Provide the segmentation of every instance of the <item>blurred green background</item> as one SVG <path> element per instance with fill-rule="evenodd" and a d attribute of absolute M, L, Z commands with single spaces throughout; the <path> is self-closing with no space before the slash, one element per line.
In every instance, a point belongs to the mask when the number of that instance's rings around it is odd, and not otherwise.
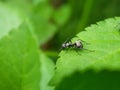
<path fill-rule="evenodd" d="M 61 45 L 66 39 L 70 37 L 74 37 L 78 32 L 83 31 L 85 27 L 95 23 L 98 21 L 108 18 L 118 16 L 120 16 L 120 10 L 119 12 L 120 6 L 120 0 L 1 0 L 1 2 L 2 2 L 9 5 L 14 8 L 16 8 L 21 12 L 30 19 L 32 25 L 38 38 L 39 45 L 40 47 L 46 54 L 47 55 L 55 60 L 57 60 L 56 59 L 58 55 L 58 51 L 61 46 Z"/>
<path fill-rule="evenodd" d="M 87 85 L 88 83 L 91 90 L 98 88 L 101 90 L 105 90 L 109 89 L 114 90 L 119 90 L 119 78 L 120 73 L 117 71 L 102 71 L 98 73 L 91 71 L 86 71 L 83 73 L 81 67 L 87 69 L 86 67 L 90 65 L 94 70 L 93 62 L 97 66 L 101 68 L 100 70 L 104 69 L 104 65 L 109 66 L 110 70 L 114 70 L 114 67 L 111 66 L 111 64 L 115 65 L 115 69 L 119 67 L 119 51 L 113 54 L 105 53 L 109 56 L 106 60 L 106 61 L 95 63 L 97 55 L 96 53 L 88 54 L 83 53 L 83 60 L 81 55 L 76 57 L 76 54 L 70 53 L 67 55 L 65 57 L 63 52 L 63 57 L 59 58 L 55 68 L 53 61 L 56 62 L 59 52 L 60 47 L 61 49 L 61 44 L 69 38 L 73 37 L 80 32 L 85 30 L 85 26 L 86 27 L 99 21 L 103 22 L 107 22 L 107 18 L 111 18 L 118 16 L 120 16 L 120 0 L 0 0 L 0 6 L 1 4 L 0 12 L 1 24 L 0 22 L 1 30 L 0 34 L 3 39 L 1 39 L 1 50 L 0 52 L 1 56 L 0 60 L 1 74 L 1 79 L 2 83 L 0 87 L 3 90 L 3 86 L 10 86 L 5 90 L 14 90 L 9 88 L 14 88 L 15 83 L 16 87 L 21 89 L 21 86 L 28 86 L 27 90 L 32 90 L 31 87 L 36 89 L 39 82 L 39 77 L 40 79 L 41 90 L 53 90 L 54 86 L 47 86 L 51 79 L 56 89 L 55 90 L 70 90 L 79 90 L 82 88 L 88 89 Z M 105 46 L 109 48 L 105 50 L 110 53 L 114 52 L 111 50 L 115 49 L 115 50 L 119 48 L 119 44 L 117 44 L 119 41 L 119 36 L 116 37 L 108 33 L 108 37 L 109 36 L 115 37 L 115 44 L 111 39 L 109 43 L 104 43 L 102 40 L 99 42 L 101 46 L 104 49 L 102 46 L 107 45 Z M 106 26 L 112 26 L 112 23 L 119 21 L 119 19 L 116 21 L 110 19 L 110 24 L 106 23 L 101 23 L 98 27 L 103 25 L 109 29 L 113 29 L 111 27 L 109 28 Z M 87 60 L 84 56 L 86 57 L 86 55 L 91 56 L 92 55 L 96 55 L 95 60 Z M 80 72 L 77 72 L 72 75 L 67 77 L 63 79 L 62 77 L 64 77 L 69 74 L 75 70 L 81 70 Z M 100 53 L 98 57 L 103 55 L 105 51 L 100 48 Z M 24 72 L 24 70 L 29 70 L 30 74 L 24 77 L 28 71 Z M 12 31 L 9 35 L 3 36 L 4 34 L 9 32 L 7 31 Z M 103 30 L 100 38 L 105 35 L 107 37 Z M 26 82 L 21 85 L 21 80 L 25 80 Z M 33 40 L 33 37 L 36 37 L 37 41 L 37 45 L 35 40 Z M 111 57 L 116 59 L 112 59 L 109 63 L 108 59 L 112 58 Z M 74 58 L 68 59 L 69 55 Z M 63 81 L 57 85 L 58 81 Z M 23 19 L 16 18 L 20 16 Z M 29 30 L 32 32 L 29 36 Z M 32 69 L 34 65 L 37 68 Z M 29 27 L 28 31 L 27 31 L 26 27 Z M 10 83 L 8 78 L 10 78 L 11 82 Z M 98 35 L 92 32 L 94 38 L 94 34 Z M 16 69 L 18 73 L 16 76 Z M 115 86 L 114 89 L 110 87 Z M 85 35 L 91 36 L 86 33 Z M 39 46 L 40 47 L 35 47 L 35 45 Z M 18 31 L 22 32 L 18 34 Z M 15 37 L 12 40 L 11 37 Z M 37 80 L 38 84 L 35 84 Z M 9 67 L 6 65 L 10 64 Z M 93 48 L 89 50 L 94 50 Z M 14 70 L 14 65 L 16 67 Z M 2 62 L 6 61 L 7 63 Z M 98 28 L 94 28 L 95 30 Z M 17 79 L 18 83 L 16 83 Z M 95 46 L 94 43 L 93 47 Z M 25 54 L 27 57 L 26 59 Z M 106 21 L 103 20 L 106 19 Z M 23 78 L 20 77 L 23 76 Z M 20 79 L 20 85 L 19 81 Z M 39 66 L 40 63 L 40 68 Z M 57 70 L 57 75 L 56 73 Z M 6 77 L 7 74 L 7 79 Z"/>

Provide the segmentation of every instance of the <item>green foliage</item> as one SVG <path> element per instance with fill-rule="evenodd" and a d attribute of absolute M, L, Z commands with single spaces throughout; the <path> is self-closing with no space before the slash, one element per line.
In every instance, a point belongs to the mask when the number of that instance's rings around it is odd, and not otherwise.
<path fill-rule="evenodd" d="M 85 29 L 84 28 L 90 24 L 104 19 L 109 17 L 120 16 L 119 8 L 120 4 L 120 0 L 98 0 L 100 1 L 94 0 L 0 0 L 0 90 L 119 90 L 120 77 L 120 47 L 119 49 L 120 43 L 120 18 L 116 17 L 117 18 L 111 18 L 104 21 L 99 22 L 90 26 Z M 81 38 L 84 42 L 83 43 L 85 49 L 81 50 L 68 49 L 63 51 L 59 54 L 60 58 L 56 62 L 56 66 L 55 68 L 53 60 L 56 61 L 57 55 L 58 48 L 60 48 L 61 43 L 65 41 L 67 38 L 72 37 L 77 34 L 77 37 L 72 38 L 72 43 Z M 49 86 L 48 83 L 52 85 L 54 86 Z M 50 58 L 46 56 L 52 57 Z"/>
<path fill-rule="evenodd" d="M 0 90 L 53 90 L 53 87 L 48 87 L 47 82 L 48 84 L 48 82 L 52 76 L 54 68 L 54 66 L 53 62 L 42 53 L 44 52 L 39 52 L 38 43 L 34 31 L 32 27 L 32 24 L 30 24 L 30 20 L 28 20 L 28 18 L 22 16 L 24 15 L 11 7 L 1 3 L 0 6 L 0 74 Z"/>
<path fill-rule="evenodd" d="M 64 81 L 60 83 L 59 86 L 57 86 L 55 90 L 119 90 L 120 88 L 119 84 L 120 82 L 120 77 L 119 79 L 120 73 L 119 71 L 110 71 L 106 70 L 108 71 L 105 70 L 98 73 L 95 72 L 90 70 L 91 71 L 88 71 L 84 73 L 80 72 L 82 73 L 78 72 L 75 73 L 71 76 L 67 77 L 63 80 Z"/>
<path fill-rule="evenodd" d="M 117 1 L 111 0 L 68 0 L 69 5 L 70 3 L 71 11 L 71 15 L 68 21 L 60 30 L 58 35 L 59 37 L 57 39 L 59 38 L 61 40 L 60 43 L 60 44 L 68 37 L 75 35 L 79 32 L 84 30 L 84 28 L 93 23 L 95 23 L 104 19 L 116 16 L 120 16 L 119 7 L 120 9 L 120 0 L 115 0 Z M 66 33 L 68 34 L 65 34 Z"/>
<path fill-rule="evenodd" d="M 78 52 L 77 52 L 73 49 L 71 49 L 65 50 L 60 53 L 60 57 L 57 62 L 56 67 L 57 67 L 55 75 L 52 80 L 51 84 L 58 85 L 63 79 L 64 78 L 69 76 L 74 73 L 74 72 L 79 71 L 81 76 L 82 75 L 85 74 L 82 79 L 84 78 L 85 80 L 87 79 L 89 80 L 85 82 L 84 83 L 86 87 L 87 87 L 87 83 L 90 83 L 90 78 L 93 79 L 93 84 L 94 82 L 94 75 L 96 80 L 98 80 L 96 85 L 102 84 L 100 83 L 99 82 L 99 76 L 103 75 L 108 81 L 105 82 L 109 83 L 109 79 L 112 75 L 112 73 L 114 77 L 114 72 L 111 71 L 119 71 L 120 69 L 120 42 L 120 34 L 119 30 L 120 28 L 117 26 L 119 26 L 120 18 L 112 18 L 104 21 L 98 22 L 96 25 L 94 24 L 89 27 L 88 26 L 85 30 L 87 31 L 80 32 L 76 37 L 72 39 L 72 42 L 74 42 L 79 39 L 80 39 L 86 42 L 83 42 L 84 46 L 85 49 L 82 50 L 78 50 Z M 67 88 L 68 89 L 63 88 L 62 90 L 80 90 L 81 87 L 83 90 L 87 90 L 89 89 L 82 88 L 83 86 L 81 85 L 83 82 L 79 81 L 73 82 L 75 83 L 79 86 L 77 86 L 75 87 L 74 85 L 70 87 L 70 88 L 66 86 L 69 86 L 72 82 L 72 81 L 69 77 L 68 81 L 62 82 L 62 85 L 58 88 L 62 87 L 63 83 L 64 83 Z M 77 77 L 81 78 L 81 77 L 75 75 L 77 75 L 76 73 L 72 79 L 73 79 Z M 95 86 L 91 86 L 90 90 L 97 90 L 93 88 Z M 102 90 L 104 89 L 99 89 L 99 85 L 98 87 L 95 87 L 98 90 Z M 91 76 L 86 76 L 90 73 Z M 117 78 L 115 76 L 115 81 L 118 77 L 117 75 Z M 113 82 L 117 84 L 119 82 Z M 114 90 L 112 88 L 108 90 Z M 109 85 L 105 87 L 108 88 L 109 86 Z M 96 75 L 97 73 L 101 75 Z M 80 85 L 76 83 L 81 83 Z M 94 71 L 89 71 L 89 70 L 93 70 Z M 106 72 L 102 71 L 105 70 L 106 70 Z M 109 76 L 108 72 L 109 74 L 110 72 L 110 77 Z M 67 82 L 70 80 L 71 82 Z M 119 73 L 120 75 L 120 72 L 116 72 Z M 111 82 L 113 80 L 112 78 Z M 93 73 L 93 77 L 92 75 Z M 104 75 L 105 73 L 105 77 Z M 107 77 L 108 75 L 108 79 Z M 58 90 L 60 90 L 59 88 Z"/>
<path fill-rule="evenodd" d="M 33 22 L 33 24 L 35 28 L 36 35 L 38 36 L 39 42 L 41 44 L 45 43 L 45 41 L 46 41 L 52 37 L 56 31 L 56 27 L 57 28 L 54 24 L 52 24 L 50 20 L 53 12 L 54 11 L 52 7 L 47 3 L 49 2 L 42 1 L 35 6 L 33 11 L 31 12 L 33 15 L 31 18 Z"/>
<path fill-rule="evenodd" d="M 33 35 L 32 36 L 32 32 L 28 26 L 27 23 L 22 22 L 23 18 L 19 16 L 17 12 L 12 10 L 8 7 L 1 4 L 0 6 L 1 10 L 0 11 L 0 16 L 1 14 L 0 20 L 2 20 L 2 22 L 0 22 L 0 25 L 4 25 L 2 26 L 0 26 L 1 30 L 0 37 L 1 35 L 0 44 L 0 74 L 0 89 L 3 90 L 30 90 L 34 89 L 38 90 L 40 89 L 39 85 L 40 79 L 40 72 L 39 67 L 40 69 L 39 53 L 36 41 Z"/>
<path fill-rule="evenodd" d="M 48 83 L 52 77 L 54 73 L 54 63 L 50 60 L 52 59 L 50 59 L 42 53 L 40 55 L 41 65 L 41 69 L 42 73 L 41 78 L 41 90 L 54 90 L 54 87 L 53 86 L 49 86 Z"/>
<path fill-rule="evenodd" d="M 65 23 L 69 18 L 70 12 L 71 14 L 70 7 L 69 5 L 64 5 L 58 9 L 53 13 L 53 17 L 56 22 L 58 26 L 61 26 L 65 24 Z"/>
<path fill-rule="evenodd" d="M 22 22 L 22 18 L 21 20 L 18 16 L 20 16 L 17 12 L 17 11 L 12 10 L 10 7 L 6 6 L 5 6 L 0 3 L 0 29 L 1 27 L 0 34 L 0 38 L 1 38 L 5 35 L 7 35 L 10 30 L 14 28 L 16 29 Z"/>

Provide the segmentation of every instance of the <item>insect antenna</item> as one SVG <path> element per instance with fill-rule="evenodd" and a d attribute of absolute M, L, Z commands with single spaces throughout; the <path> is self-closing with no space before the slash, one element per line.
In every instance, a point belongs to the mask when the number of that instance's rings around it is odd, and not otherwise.
<path fill-rule="evenodd" d="M 94 52 L 96 50 L 91 50 L 84 48 L 82 48 L 82 50 L 91 51 L 89 52 Z"/>

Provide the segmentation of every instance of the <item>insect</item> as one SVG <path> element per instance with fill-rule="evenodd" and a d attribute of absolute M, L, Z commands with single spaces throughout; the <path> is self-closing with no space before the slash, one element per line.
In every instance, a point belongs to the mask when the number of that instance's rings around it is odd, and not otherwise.
<path fill-rule="evenodd" d="M 83 41 L 81 40 L 76 40 L 73 44 L 71 40 L 67 41 L 65 41 L 62 45 L 60 50 L 69 49 L 69 48 L 78 49 L 83 49 Z"/>
<path fill-rule="evenodd" d="M 83 43 L 87 43 L 85 41 L 78 39 L 80 40 L 76 40 L 73 44 L 71 40 L 68 40 L 63 43 L 60 50 L 65 50 L 66 48 L 66 50 L 71 48 L 74 49 L 78 54 L 78 50 L 85 50 L 90 51 L 92 50 L 85 49 Z"/>

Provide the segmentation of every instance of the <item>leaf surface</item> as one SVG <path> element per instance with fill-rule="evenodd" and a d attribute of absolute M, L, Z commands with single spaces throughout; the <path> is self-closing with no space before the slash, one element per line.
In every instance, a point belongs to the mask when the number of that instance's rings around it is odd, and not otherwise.
<path fill-rule="evenodd" d="M 55 24 L 52 22 L 51 17 L 53 13 L 54 9 L 53 11 L 52 5 L 51 7 L 49 3 L 48 2 L 48 1 L 42 1 L 40 2 L 35 6 L 33 11 L 32 12 L 33 15 L 31 19 L 32 19 L 36 34 L 38 38 L 40 44 L 44 44 L 45 42 L 51 38 L 52 38 L 52 37 L 55 33 L 57 28 Z"/>
<path fill-rule="evenodd" d="M 41 70 L 42 68 L 41 72 L 42 70 L 41 79 L 41 90 L 54 90 L 54 88 L 55 87 L 51 86 L 48 85 L 50 80 L 54 74 L 54 67 L 55 69 L 54 65 L 55 66 L 52 60 L 45 55 L 43 54 L 40 55 L 41 65 Z"/>
<path fill-rule="evenodd" d="M 85 42 L 82 42 L 84 46 L 84 48 L 83 50 L 79 49 L 79 51 L 77 48 L 77 51 L 73 49 L 69 49 L 65 50 L 60 53 L 60 57 L 57 62 L 56 67 L 57 67 L 55 75 L 52 80 L 51 83 L 53 85 L 58 85 L 63 79 L 64 78 L 69 76 L 75 72 L 78 71 L 81 73 L 86 72 L 86 74 L 88 70 L 92 70 L 96 72 L 99 72 L 103 70 L 118 71 L 120 70 L 120 35 L 119 26 L 120 18 L 118 17 L 114 18 L 106 19 L 105 21 L 101 21 L 96 24 L 91 25 L 91 26 L 86 28 L 85 31 L 80 32 L 77 36 L 72 39 L 73 44 L 75 41 L 80 39 L 84 41 Z M 84 89 L 83 87 L 83 90 L 87 90 L 89 89 Z M 74 89 L 76 90 L 81 90 L 79 89 Z M 62 90 L 66 90 L 68 89 L 64 89 Z M 79 83 L 79 80 L 78 82 L 75 83 Z M 88 80 L 90 78 L 89 76 Z M 74 90 L 73 89 L 69 89 L 72 90 Z M 68 83 L 67 85 L 69 85 Z M 86 49 L 88 50 L 85 50 Z"/>
<path fill-rule="evenodd" d="M 3 4 L 0 4 L 0 38 L 1 36 L 0 41 L 0 90 L 40 90 L 40 70 L 39 51 L 38 46 L 36 40 L 36 39 L 34 36 L 33 30 L 29 27 L 29 23 L 28 20 L 22 17 L 21 16 L 19 12 L 18 14 L 18 11 Z"/>

